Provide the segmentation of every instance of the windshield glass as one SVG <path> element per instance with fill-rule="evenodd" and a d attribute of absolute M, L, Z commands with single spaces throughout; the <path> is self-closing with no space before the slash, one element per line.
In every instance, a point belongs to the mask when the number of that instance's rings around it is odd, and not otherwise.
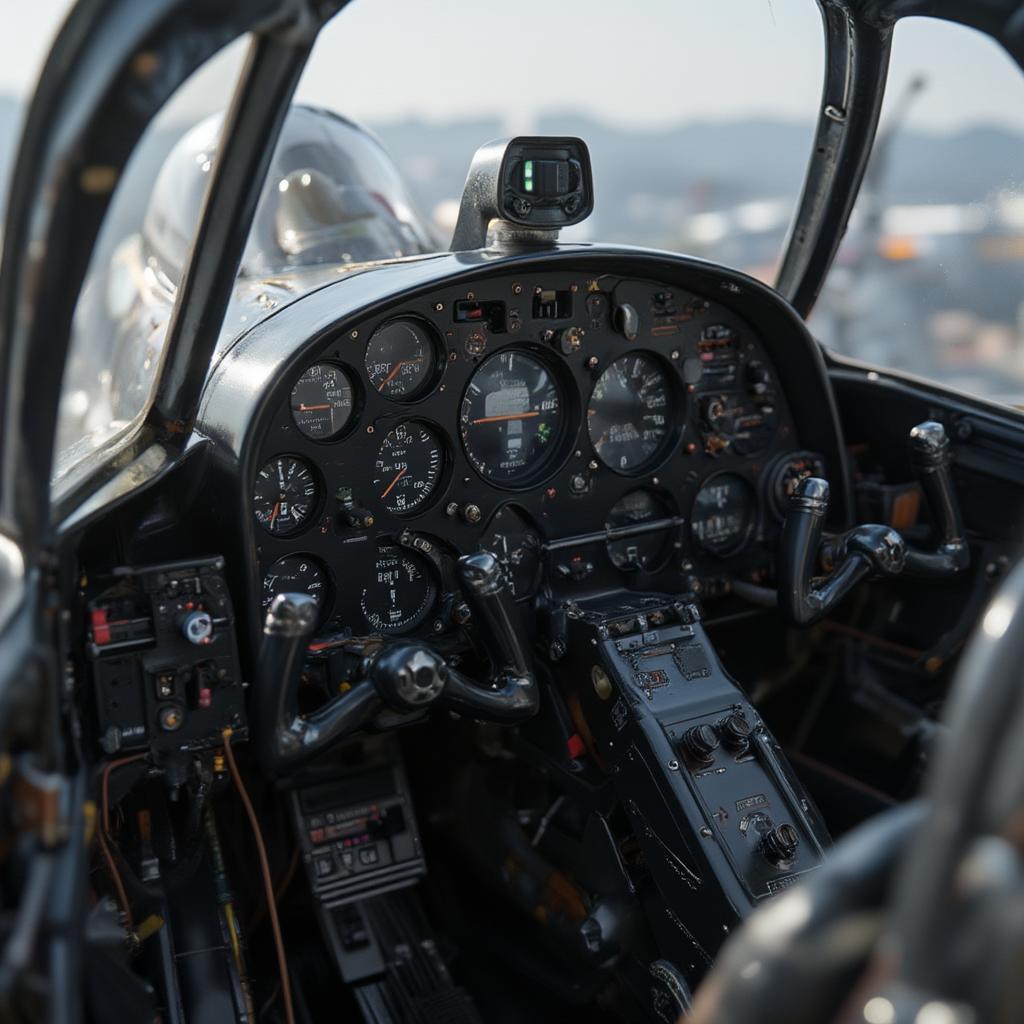
<path fill-rule="evenodd" d="M 920 376 L 978 396 L 1013 405 L 1024 404 L 1024 230 L 1024 85 L 1019 68 L 995 41 L 967 27 L 925 18 L 908 18 L 896 24 L 885 102 L 871 161 L 849 227 L 810 322 L 814 333 L 835 353 Z"/>
<path fill-rule="evenodd" d="M 392 0 L 355 0 L 323 30 L 297 90 L 297 100 L 329 107 L 370 126 L 384 143 L 440 237 L 450 241 L 470 160 L 477 147 L 493 139 L 518 134 L 576 135 L 590 147 L 595 185 L 595 211 L 586 222 L 563 233 L 564 240 L 615 242 L 682 251 L 724 262 L 772 279 L 806 167 L 822 87 L 823 47 L 821 16 L 814 0 L 731 0 L 726 4 L 682 4 L 665 0 L 637 0 L 619 14 L 617 28 L 609 10 L 586 0 L 524 0 L 513 9 L 485 0 L 446 0 L 441 6 Z M 527 44 L 535 32 L 536 55 L 523 64 L 503 55 L 503 43 Z"/>

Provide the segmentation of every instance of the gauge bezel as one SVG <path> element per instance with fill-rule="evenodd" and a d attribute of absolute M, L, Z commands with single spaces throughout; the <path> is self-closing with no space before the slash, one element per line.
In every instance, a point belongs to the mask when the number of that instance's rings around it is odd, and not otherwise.
<path fill-rule="evenodd" d="M 261 614 L 266 612 L 268 606 L 264 602 L 264 587 L 267 576 L 279 562 L 290 559 L 304 559 L 314 564 L 322 574 L 325 585 L 325 595 L 324 600 L 319 606 L 317 618 L 317 626 L 321 625 L 332 617 L 336 595 L 336 585 L 333 574 L 329 566 L 323 559 L 304 550 L 285 552 L 264 568 L 260 581 L 260 599 L 259 603 Z"/>
<path fill-rule="evenodd" d="M 325 499 L 325 490 L 324 481 L 319 469 L 307 456 L 291 451 L 284 451 L 272 455 L 264 459 L 256 471 L 250 484 L 248 497 L 252 519 L 255 524 L 266 536 L 276 540 L 289 539 L 301 535 L 317 522 Z M 260 522 L 255 515 L 254 489 L 256 485 L 255 481 L 264 468 L 282 458 L 291 458 L 301 463 L 309 470 L 314 482 L 316 491 L 309 516 L 303 523 L 293 529 L 282 532 L 273 532 Z"/>
<path fill-rule="evenodd" d="M 528 491 L 549 480 L 563 469 L 569 457 L 580 428 L 581 403 L 578 387 L 569 368 L 555 359 L 549 351 L 531 344 L 515 343 L 497 348 L 480 358 L 467 377 L 457 404 L 457 432 L 463 456 L 467 463 L 484 483 L 498 491 L 515 492 Z M 558 435 L 552 447 L 552 453 L 534 470 L 522 478 L 514 481 L 501 481 L 490 478 L 482 472 L 469 452 L 462 424 L 463 409 L 470 386 L 487 363 L 510 352 L 533 358 L 548 373 L 558 393 L 560 405 Z"/>
<path fill-rule="evenodd" d="M 449 487 L 453 466 L 451 442 L 447 434 L 436 422 L 425 417 L 407 416 L 387 420 L 374 432 L 382 435 L 374 450 L 370 473 L 376 472 L 376 463 L 382 446 L 386 438 L 398 427 L 404 424 L 417 424 L 429 430 L 440 444 L 442 461 L 436 485 L 422 504 L 411 510 L 405 511 L 396 511 L 389 508 L 379 496 L 374 496 L 382 511 L 388 515 L 401 519 L 413 519 L 433 508 Z"/>
<path fill-rule="evenodd" d="M 295 379 L 287 395 L 288 414 L 292 425 L 306 443 L 325 446 L 338 443 L 351 435 L 357 428 L 363 409 L 365 396 L 361 381 L 353 372 L 353 367 L 336 359 L 326 357 L 316 358 L 309 362 Z M 316 438 L 309 435 L 302 430 L 295 418 L 295 413 L 291 405 L 293 393 L 303 375 L 313 367 L 319 365 L 329 366 L 341 372 L 348 381 L 352 394 L 352 409 L 348 419 L 340 430 L 326 437 Z"/>
<path fill-rule="evenodd" d="M 591 409 L 594 391 L 601 377 L 618 361 L 640 355 L 649 358 L 662 370 L 668 386 L 670 406 L 666 416 L 669 421 L 667 432 L 651 455 L 635 468 L 623 470 L 605 460 L 595 446 L 590 434 L 588 417 L 585 431 L 588 443 L 595 457 L 603 467 L 623 478 L 630 479 L 648 474 L 664 465 L 672 456 L 677 449 L 684 433 L 688 416 L 686 405 L 686 391 L 680 376 L 680 369 L 659 352 L 645 348 L 623 351 L 609 360 L 595 371 L 591 388 L 586 398 L 585 409 Z M 673 409 L 678 406 L 681 411 L 679 418 L 674 416 Z"/>
<path fill-rule="evenodd" d="M 736 469 L 723 469 L 710 474 L 701 481 L 695 493 L 690 507 L 689 526 L 689 538 L 701 554 L 718 559 L 725 559 L 733 557 L 742 552 L 749 544 L 752 538 L 756 535 L 762 512 L 761 498 L 758 489 L 750 479 Z M 716 480 L 723 477 L 734 477 L 742 481 L 751 496 L 753 513 L 742 536 L 735 544 L 725 549 L 715 550 L 709 547 L 695 534 L 694 525 L 696 518 L 694 513 L 700 494 Z"/>
<path fill-rule="evenodd" d="M 383 400 L 404 405 L 414 404 L 428 397 L 433 393 L 443 374 L 447 361 L 445 357 L 445 345 L 435 325 L 427 319 L 414 313 L 402 313 L 388 317 L 377 324 L 371 332 L 363 348 L 362 361 L 362 372 L 369 392 L 373 393 Z M 410 322 L 416 325 L 427 340 L 430 351 L 431 362 L 428 371 L 418 385 L 409 394 L 399 395 L 386 394 L 374 387 L 367 365 L 369 349 L 375 337 L 385 328 L 399 321 Z"/>

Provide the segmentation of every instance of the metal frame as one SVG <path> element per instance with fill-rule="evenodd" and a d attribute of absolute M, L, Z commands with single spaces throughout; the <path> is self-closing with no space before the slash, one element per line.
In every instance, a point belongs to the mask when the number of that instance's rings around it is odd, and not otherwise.
<path fill-rule="evenodd" d="M 884 95 L 894 26 L 901 18 L 922 16 L 951 21 L 976 29 L 998 41 L 1024 71 L 1024 5 L 1018 0 L 819 0 L 825 35 L 825 75 L 817 129 L 802 192 L 790 230 L 775 287 L 805 319 L 810 314 L 830 269 L 858 195 L 871 154 Z"/>

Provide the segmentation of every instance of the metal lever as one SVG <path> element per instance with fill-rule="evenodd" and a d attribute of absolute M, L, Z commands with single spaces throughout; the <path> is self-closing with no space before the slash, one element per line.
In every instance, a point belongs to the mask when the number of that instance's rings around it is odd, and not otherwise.
<path fill-rule="evenodd" d="M 819 478 L 809 477 L 799 482 L 791 498 L 782 532 L 779 571 L 779 606 L 784 616 L 797 625 L 809 625 L 821 619 L 850 592 L 855 585 L 872 574 L 895 575 L 902 571 L 906 560 L 906 545 L 899 533 L 889 527 L 873 524 L 857 527 L 842 538 L 842 558 L 836 570 L 825 578 L 816 578 L 815 573 L 828 506 L 829 489 L 827 482 Z"/>
<path fill-rule="evenodd" d="M 888 526 L 873 523 L 857 526 L 834 540 L 830 546 L 835 568 L 829 576 L 815 576 L 828 506 L 828 483 L 811 476 L 799 482 L 791 498 L 781 536 L 778 605 L 785 617 L 796 625 L 810 625 L 825 616 L 862 580 L 870 576 L 895 576 L 905 571 L 915 575 L 946 578 L 967 568 L 970 558 L 951 478 L 949 443 L 942 425 L 931 420 L 915 426 L 910 433 L 912 464 L 926 497 L 940 542 L 937 551 L 925 552 L 909 548 L 900 533 Z"/>
<path fill-rule="evenodd" d="M 499 562 L 491 552 L 482 551 L 461 558 L 458 563 L 459 577 L 478 628 L 489 644 L 488 653 L 492 662 L 492 676 L 482 685 L 473 682 L 450 668 L 443 697 L 444 703 L 461 713 L 503 723 L 519 721 L 533 716 L 539 707 L 539 689 L 513 624 L 512 609 L 505 578 Z"/>
<path fill-rule="evenodd" d="M 306 645 L 317 621 L 316 600 L 304 594 L 281 594 L 274 598 L 266 617 L 253 703 L 254 731 L 259 757 L 268 775 L 292 767 L 326 749 L 329 745 L 362 727 L 385 706 L 401 713 L 420 713 L 437 700 L 467 716 L 508 724 L 529 718 L 538 710 L 539 689 L 515 630 L 503 572 L 496 558 L 486 551 L 460 558 L 457 569 L 476 623 L 492 661 L 492 674 L 479 684 L 451 668 L 439 654 L 427 645 L 412 642 L 396 643 L 381 650 L 368 665 L 364 679 L 311 714 L 298 713 L 298 693 Z"/>
<path fill-rule="evenodd" d="M 353 731 L 369 719 L 380 708 L 380 698 L 370 682 L 363 682 L 310 715 L 298 715 L 298 692 L 307 642 L 316 624 L 318 603 L 307 594 L 287 593 L 275 596 L 266 616 L 252 707 L 255 726 L 254 733 L 259 759 L 268 775 L 318 754 L 334 740 Z"/>
<path fill-rule="evenodd" d="M 911 456 L 914 472 L 924 492 L 939 542 L 937 550 L 931 553 L 908 549 L 906 571 L 922 576 L 947 576 L 955 574 L 968 566 L 970 557 L 951 475 L 951 447 L 943 425 L 934 421 L 925 421 L 910 430 Z"/>

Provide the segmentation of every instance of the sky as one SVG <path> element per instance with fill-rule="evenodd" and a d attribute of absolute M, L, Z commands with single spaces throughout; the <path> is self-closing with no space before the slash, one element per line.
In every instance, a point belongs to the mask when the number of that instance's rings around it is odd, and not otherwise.
<path fill-rule="evenodd" d="M 354 0 L 323 32 L 298 90 L 298 99 L 325 105 L 371 124 L 411 117 L 437 121 L 498 116 L 510 132 L 525 132 L 538 114 L 579 111 L 617 124 L 652 125 L 766 115 L 813 121 L 820 93 L 822 50 L 820 14 L 813 0 L 635 0 L 613 5 L 607 0 L 518 0 L 514 6 L 489 0 Z M 926 74 L 929 86 L 911 111 L 907 125 L 931 131 L 947 131 L 980 120 L 1024 131 L 1024 79 L 995 43 L 962 27 L 918 18 L 897 27 L 889 96 L 916 74 Z M 23 97 L 31 92 L 51 40 L 69 6 L 66 0 L 36 0 L 9 5 L 0 39 L 0 92 Z M 197 117 L 226 103 L 231 69 L 238 67 L 238 52 L 218 62 L 181 102 L 184 115 Z M 503 53 L 503 41 L 518 57 Z"/>

